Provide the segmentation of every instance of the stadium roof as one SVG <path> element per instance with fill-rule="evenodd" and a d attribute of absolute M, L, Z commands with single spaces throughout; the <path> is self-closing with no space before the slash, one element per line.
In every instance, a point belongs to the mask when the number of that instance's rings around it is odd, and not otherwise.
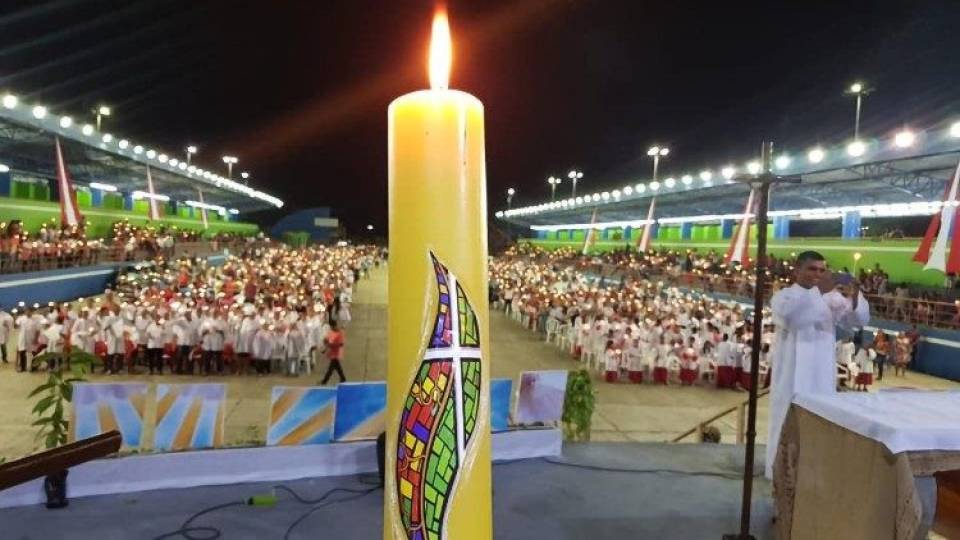
<path fill-rule="evenodd" d="M 942 198 L 945 183 L 957 169 L 960 158 L 960 122 L 947 128 L 919 133 L 903 132 L 894 138 L 865 140 L 843 146 L 810 148 L 804 154 L 780 153 L 775 155 L 774 173 L 786 175 L 800 175 L 802 183 L 778 185 L 771 194 L 770 207 L 771 215 L 788 215 L 798 219 L 821 219 L 838 218 L 843 211 L 856 209 L 868 216 L 926 215 L 936 212 Z M 572 225 L 584 228 L 591 223 L 595 211 L 597 225 L 618 226 L 635 225 L 646 218 L 651 199 L 656 196 L 656 218 L 662 223 L 703 222 L 736 217 L 743 214 L 749 187 L 732 180 L 760 171 L 757 161 L 739 165 L 726 165 L 717 170 L 705 170 L 676 178 L 662 178 L 658 183 L 647 180 L 618 188 L 496 213 L 496 217 L 518 225 L 541 229 L 557 229 Z"/>
<path fill-rule="evenodd" d="M 197 200 L 198 188 L 203 190 L 204 202 L 245 212 L 283 206 L 283 201 L 276 197 L 184 162 L 144 143 L 97 130 L 90 124 L 78 123 L 70 117 L 53 114 L 41 105 L 22 103 L 14 94 L 0 96 L 0 161 L 19 178 L 55 178 L 54 137 L 60 138 L 67 166 L 76 184 L 102 183 L 116 186 L 120 192 L 146 191 L 146 167 L 150 167 L 156 192 L 178 201 Z"/>

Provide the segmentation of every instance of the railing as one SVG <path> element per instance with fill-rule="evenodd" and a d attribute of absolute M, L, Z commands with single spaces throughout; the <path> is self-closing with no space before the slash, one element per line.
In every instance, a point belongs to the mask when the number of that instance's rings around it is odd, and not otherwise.
<path fill-rule="evenodd" d="M 736 422 L 737 423 L 735 440 L 736 444 L 743 444 L 745 441 L 745 430 L 747 410 L 749 399 L 734 406 L 724 410 L 718 413 L 706 420 L 700 422 L 694 427 L 671 440 L 671 442 L 679 442 L 688 437 L 695 434 L 698 442 L 702 440 L 703 431 L 706 426 L 734 412 L 737 412 Z M 759 392 L 757 396 L 758 400 L 769 393 L 769 388 Z"/>
<path fill-rule="evenodd" d="M 0 274 L 8 274 L 89 266 L 107 263 L 133 262 L 148 260 L 157 256 L 172 257 L 204 257 L 220 253 L 225 249 L 229 249 L 231 253 L 239 254 L 245 250 L 270 245 L 266 242 L 226 241 L 215 241 L 177 242 L 172 249 L 151 249 L 139 248 L 128 251 L 123 245 L 81 246 L 70 248 L 43 247 L 31 248 L 24 248 L 14 254 L 0 253 Z"/>

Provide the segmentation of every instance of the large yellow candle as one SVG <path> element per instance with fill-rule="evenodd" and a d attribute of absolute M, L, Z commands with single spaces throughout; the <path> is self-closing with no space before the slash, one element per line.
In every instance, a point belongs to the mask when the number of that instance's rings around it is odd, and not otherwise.
<path fill-rule="evenodd" d="M 449 31 L 444 13 L 435 18 L 431 57 L 431 90 L 415 92 L 398 98 L 389 106 L 389 237 L 388 376 L 384 540 L 492 539 L 487 271 L 484 123 L 482 105 L 474 96 L 445 88 L 451 59 Z"/>

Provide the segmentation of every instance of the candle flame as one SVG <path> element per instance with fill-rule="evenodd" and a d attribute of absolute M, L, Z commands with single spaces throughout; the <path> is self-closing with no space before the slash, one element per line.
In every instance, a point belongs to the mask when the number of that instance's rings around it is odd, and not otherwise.
<path fill-rule="evenodd" d="M 432 26 L 432 35 L 429 53 L 429 76 L 431 89 L 448 89 L 452 61 L 452 42 L 447 14 L 445 10 L 440 9 L 435 14 Z"/>

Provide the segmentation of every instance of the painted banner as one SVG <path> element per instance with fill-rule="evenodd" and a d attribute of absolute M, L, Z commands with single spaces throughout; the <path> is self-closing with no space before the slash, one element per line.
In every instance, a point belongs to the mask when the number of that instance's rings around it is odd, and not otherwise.
<path fill-rule="evenodd" d="M 337 386 L 337 404 L 334 429 L 334 439 L 338 441 L 373 440 L 385 431 L 386 387 L 386 382 L 366 382 L 364 383 L 342 383 Z"/>
<path fill-rule="evenodd" d="M 126 449 L 137 449 L 141 446 L 144 420 L 144 412 L 148 387 L 147 383 L 81 383 L 73 385 L 71 433 L 73 441 L 95 436 L 114 430 L 120 431 L 122 438 L 122 446 Z"/>
<path fill-rule="evenodd" d="M 545 371 L 525 372 L 521 373 L 519 394 L 518 395 L 516 420 L 518 424 L 548 423 L 561 421 L 566 388 L 568 371 L 559 370 Z"/>
<path fill-rule="evenodd" d="M 333 437 L 335 412 L 337 408 L 337 390 L 333 388 L 317 387 L 289 387 L 279 386 L 272 389 L 271 408 L 266 442 L 268 446 L 319 444 L 329 443 Z"/>
<path fill-rule="evenodd" d="M 209 384 L 157 384 L 157 422 L 154 440 L 154 447 L 159 450 L 167 451 L 218 447 L 223 445 L 226 392 L 226 384 L 211 383 Z"/>
<path fill-rule="evenodd" d="M 512 379 L 493 379 L 490 386 L 491 400 L 491 431 L 495 432 L 502 431 L 506 431 L 509 427 L 510 408 L 512 388 Z"/>

